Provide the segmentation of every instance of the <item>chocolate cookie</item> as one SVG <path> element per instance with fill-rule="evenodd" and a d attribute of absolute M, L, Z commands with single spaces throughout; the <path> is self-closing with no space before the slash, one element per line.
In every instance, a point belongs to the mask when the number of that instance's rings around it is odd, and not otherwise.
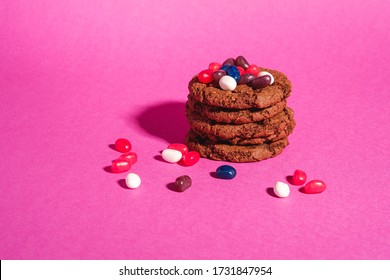
<path fill-rule="evenodd" d="M 287 123 L 285 129 L 279 130 L 273 134 L 269 136 L 264 137 L 246 138 L 238 137 L 230 139 L 220 139 L 215 136 L 210 134 L 206 135 L 199 131 L 196 131 L 193 127 L 190 132 L 194 133 L 202 138 L 210 140 L 211 142 L 238 145 L 255 145 L 272 142 L 273 141 L 279 140 L 286 137 L 291 134 L 296 124 L 294 119 L 291 119 L 291 121 Z"/>
<path fill-rule="evenodd" d="M 280 102 L 270 107 L 259 109 L 260 108 L 240 109 L 232 109 L 213 106 L 208 105 L 197 101 L 189 94 L 188 99 L 186 105 L 186 109 L 196 112 L 197 114 L 205 117 L 216 122 L 222 123 L 233 124 L 241 124 L 254 122 L 258 122 L 272 117 L 276 115 L 282 111 L 286 106 L 286 100 L 284 99 Z"/>
<path fill-rule="evenodd" d="M 198 115 L 192 111 L 186 111 L 187 117 L 191 127 L 198 135 L 203 135 L 208 138 L 217 140 L 227 140 L 237 138 L 243 139 L 254 138 L 267 138 L 283 131 L 287 131 L 296 124 L 293 119 L 293 112 L 291 108 L 286 107 L 282 112 L 271 118 L 258 122 L 237 125 L 223 124 L 216 123 L 209 120 Z"/>
<path fill-rule="evenodd" d="M 208 141 L 189 133 L 186 138 L 186 143 L 190 150 L 195 150 L 199 152 L 202 157 L 211 159 L 215 160 L 219 160 L 233 162 L 252 162 L 259 161 L 273 157 L 281 153 L 284 148 L 289 144 L 287 137 L 282 139 L 274 142 L 261 144 L 259 145 L 242 146 L 223 144 L 213 144 Z"/>
<path fill-rule="evenodd" d="M 238 85 L 233 91 L 227 90 L 223 90 L 213 83 L 207 84 L 199 82 L 198 78 L 194 77 L 189 84 L 189 91 L 191 96 L 196 100 L 202 103 L 214 106 L 226 108 L 244 109 L 253 108 L 264 108 L 273 106 L 289 96 L 292 88 L 291 83 L 284 74 L 275 70 L 261 69 L 261 71 L 268 71 L 274 76 L 275 82 L 271 85 L 261 89 L 254 89 L 250 86 L 246 85 Z"/>

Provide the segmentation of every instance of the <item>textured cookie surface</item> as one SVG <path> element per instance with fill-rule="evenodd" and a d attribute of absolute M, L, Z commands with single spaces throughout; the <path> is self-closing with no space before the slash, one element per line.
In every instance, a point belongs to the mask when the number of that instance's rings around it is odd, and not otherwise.
<path fill-rule="evenodd" d="M 245 139 L 262 137 L 267 138 L 283 131 L 291 130 L 295 125 L 293 118 L 293 110 L 287 107 L 283 111 L 270 119 L 266 119 L 260 122 L 249 123 L 237 125 L 223 124 L 213 122 L 196 114 L 194 111 L 187 111 L 187 117 L 191 127 L 198 135 L 201 135 L 213 140 L 227 140 L 236 138 Z"/>
<path fill-rule="evenodd" d="M 286 100 L 283 99 L 282 101 L 270 107 L 262 108 L 237 109 L 225 108 L 213 106 L 196 101 L 190 94 L 186 105 L 186 110 L 194 111 L 198 114 L 216 122 L 222 123 L 233 124 L 241 124 L 254 122 L 258 122 L 272 117 L 281 112 L 286 106 Z"/>
<path fill-rule="evenodd" d="M 275 80 L 274 84 L 261 89 L 254 89 L 250 86 L 246 85 L 238 85 L 233 91 L 223 90 L 213 83 L 209 84 L 205 84 L 198 81 L 197 77 L 194 77 L 189 84 L 189 91 L 191 96 L 196 100 L 202 103 L 214 106 L 226 108 L 244 109 L 253 108 L 264 108 L 272 106 L 280 102 L 289 96 L 292 88 L 291 83 L 284 74 L 275 70 L 266 69 L 262 69 L 262 71 L 268 71 L 274 76 Z"/>
<path fill-rule="evenodd" d="M 257 145 L 246 146 L 242 146 L 223 144 L 214 144 L 207 141 L 188 132 L 186 139 L 186 143 L 190 150 L 195 150 L 199 152 L 202 157 L 217 160 L 233 162 L 254 162 L 263 160 L 274 157 L 282 152 L 285 147 L 289 144 L 287 137 L 270 143 Z"/>
<path fill-rule="evenodd" d="M 272 142 L 286 137 L 291 134 L 296 124 L 293 118 L 291 121 L 286 123 L 286 127 L 283 127 L 283 129 L 277 131 L 273 134 L 268 136 L 262 137 L 245 138 L 239 137 L 228 139 L 220 139 L 213 135 L 206 135 L 200 131 L 196 131 L 196 130 L 192 128 L 189 133 L 193 133 L 202 138 L 214 143 L 220 143 L 238 145 L 255 145 Z"/>

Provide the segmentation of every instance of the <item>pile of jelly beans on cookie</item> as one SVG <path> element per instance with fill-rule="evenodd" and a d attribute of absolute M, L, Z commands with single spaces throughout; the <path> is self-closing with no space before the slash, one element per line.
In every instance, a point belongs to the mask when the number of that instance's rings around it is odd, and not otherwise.
<path fill-rule="evenodd" d="M 229 58 L 222 63 L 214 62 L 210 63 L 208 68 L 200 72 L 197 76 L 198 80 L 202 83 L 208 84 L 215 82 L 221 89 L 233 91 L 238 85 L 245 84 L 255 89 L 260 89 L 268 86 L 274 84 L 274 78 L 272 74 L 266 71 L 262 71 L 256 64 L 249 64 L 247 60 L 242 56 L 238 56 L 235 60 L 234 58 Z"/>

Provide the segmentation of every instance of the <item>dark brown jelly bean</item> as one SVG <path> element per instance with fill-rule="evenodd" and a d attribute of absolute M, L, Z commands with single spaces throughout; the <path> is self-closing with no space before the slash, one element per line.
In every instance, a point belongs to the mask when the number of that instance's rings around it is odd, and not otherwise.
<path fill-rule="evenodd" d="M 251 82 L 251 81 L 255 79 L 255 76 L 253 74 L 245 73 L 247 74 L 243 74 L 238 81 L 238 84 L 247 84 Z"/>
<path fill-rule="evenodd" d="M 183 192 L 192 186 L 192 181 L 190 177 L 186 175 L 185 175 L 177 178 L 175 182 L 175 191 L 179 192 Z"/>
<path fill-rule="evenodd" d="M 257 77 L 252 80 L 252 87 L 255 89 L 260 89 L 270 85 L 271 83 L 271 77 L 268 75 L 263 75 L 265 76 Z"/>
<path fill-rule="evenodd" d="M 246 70 L 249 66 L 249 64 L 247 60 L 242 56 L 238 56 L 235 61 L 235 65 L 238 66 L 239 66 L 245 69 Z"/>
<path fill-rule="evenodd" d="M 226 72 L 223 70 L 218 70 L 213 73 L 213 77 L 216 82 L 218 82 L 220 78 L 226 75 Z"/>
<path fill-rule="evenodd" d="M 228 58 L 228 59 L 224 61 L 222 65 L 235 65 L 235 59 L 233 58 Z"/>

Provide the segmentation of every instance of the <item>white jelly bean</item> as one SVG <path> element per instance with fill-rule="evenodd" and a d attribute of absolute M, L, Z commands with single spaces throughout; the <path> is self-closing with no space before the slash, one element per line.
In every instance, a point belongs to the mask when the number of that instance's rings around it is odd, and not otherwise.
<path fill-rule="evenodd" d="M 179 151 L 172 149 L 166 149 L 162 151 L 162 156 L 164 160 L 170 163 L 177 163 L 182 157 L 182 153 Z"/>
<path fill-rule="evenodd" d="M 271 85 L 273 84 L 275 80 L 272 74 L 266 71 L 261 71 L 257 76 L 257 77 L 266 76 L 264 75 L 268 75 L 272 78 L 271 79 L 270 85 Z"/>
<path fill-rule="evenodd" d="M 227 75 L 220 78 L 219 83 L 220 87 L 224 90 L 228 90 L 232 91 L 236 88 L 237 84 L 236 80 L 232 77 Z"/>
<path fill-rule="evenodd" d="M 129 188 L 134 189 L 139 187 L 141 183 L 141 179 L 140 178 L 137 174 L 133 173 L 129 173 L 126 177 L 126 184 Z"/>
<path fill-rule="evenodd" d="M 281 182 L 276 182 L 275 186 L 274 187 L 274 193 L 279 197 L 283 198 L 288 197 L 290 193 L 290 189 L 288 184 Z"/>

